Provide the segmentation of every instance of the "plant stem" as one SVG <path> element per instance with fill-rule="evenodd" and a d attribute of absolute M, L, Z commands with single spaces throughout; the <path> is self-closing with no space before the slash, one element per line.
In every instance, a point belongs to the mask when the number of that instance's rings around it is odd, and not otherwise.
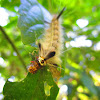
<path fill-rule="evenodd" d="M 18 57 L 25 69 L 27 71 L 25 63 L 22 58 L 15 45 L 14 44 L 5 31 L 1 25 L 0 28 L 0 29 L 2 33 L 11 45 L 14 50 L 17 54 Z"/>

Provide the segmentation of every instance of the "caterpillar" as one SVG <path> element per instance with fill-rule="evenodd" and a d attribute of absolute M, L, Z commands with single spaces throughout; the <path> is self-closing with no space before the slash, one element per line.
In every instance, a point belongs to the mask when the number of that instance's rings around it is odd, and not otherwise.
<path fill-rule="evenodd" d="M 38 57 L 35 61 L 31 61 L 31 63 L 28 69 L 29 72 L 34 74 L 35 73 L 40 69 L 45 66 L 48 65 L 53 77 L 57 79 L 57 81 L 60 77 L 60 71 L 57 70 L 57 66 L 61 64 L 61 61 L 60 57 L 63 46 L 62 43 L 63 40 L 61 30 L 60 21 L 59 23 L 59 18 L 62 14 L 65 9 L 65 6 L 57 17 L 57 15 L 54 15 L 54 16 L 51 21 L 50 26 L 45 32 L 45 34 L 43 38 L 43 39 L 38 42 L 39 51 L 39 55 Z"/>

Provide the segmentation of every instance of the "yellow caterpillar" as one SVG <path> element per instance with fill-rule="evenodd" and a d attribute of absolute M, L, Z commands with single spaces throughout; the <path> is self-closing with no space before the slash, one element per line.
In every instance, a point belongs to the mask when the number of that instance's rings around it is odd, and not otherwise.
<path fill-rule="evenodd" d="M 37 60 L 33 61 L 32 62 L 30 65 L 29 69 L 28 67 L 29 72 L 34 74 L 35 72 L 36 74 L 37 70 L 47 65 L 48 65 L 53 77 L 57 79 L 57 81 L 60 77 L 60 73 L 57 69 L 57 66 L 61 64 L 61 62 L 60 55 L 63 47 L 62 44 L 63 39 L 62 38 L 61 28 L 59 20 L 59 18 L 63 12 L 65 8 L 63 8 L 63 9 L 58 16 L 56 15 L 55 14 L 50 24 L 50 28 L 46 30 L 44 36 L 42 40 L 40 40 L 38 44 L 39 48 L 39 58 L 38 56 Z"/>

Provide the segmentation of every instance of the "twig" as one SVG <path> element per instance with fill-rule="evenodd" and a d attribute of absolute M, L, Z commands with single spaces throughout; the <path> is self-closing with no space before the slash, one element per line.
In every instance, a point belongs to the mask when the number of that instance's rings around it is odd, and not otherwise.
<path fill-rule="evenodd" d="M 3 34 L 8 41 L 11 45 L 13 49 L 14 49 L 17 54 L 17 55 L 24 67 L 27 72 L 26 66 L 22 58 L 15 45 L 14 44 L 5 31 L 1 25 L 0 28 L 0 29 Z"/>

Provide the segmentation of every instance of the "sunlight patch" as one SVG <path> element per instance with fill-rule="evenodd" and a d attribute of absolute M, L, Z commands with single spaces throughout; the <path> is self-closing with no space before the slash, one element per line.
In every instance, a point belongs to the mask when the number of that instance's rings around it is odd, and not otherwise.
<path fill-rule="evenodd" d="M 89 23 L 88 20 L 84 19 L 78 19 L 76 22 L 79 27 L 82 28 L 86 27 Z"/>
<path fill-rule="evenodd" d="M 8 21 L 8 17 L 9 15 L 6 10 L 7 9 L 5 9 L 2 7 L 0 7 L 0 25 L 3 26 L 7 25 Z"/>
<path fill-rule="evenodd" d="M 100 49 L 100 42 L 98 42 L 98 43 L 94 45 L 94 49 L 95 51 L 99 51 Z"/>
<path fill-rule="evenodd" d="M 6 63 L 5 63 L 3 58 L 1 56 L 0 58 L 0 64 L 2 67 L 6 67 Z"/>
<path fill-rule="evenodd" d="M 5 83 L 5 81 L 3 77 L 1 77 L 1 75 L 0 75 L 0 93 L 2 93 L 3 90 L 3 87 Z M 0 73 L 1 74 L 1 73 Z"/>
<path fill-rule="evenodd" d="M 14 82 L 15 78 L 15 76 L 11 76 L 8 80 L 8 81 L 13 82 Z"/>
<path fill-rule="evenodd" d="M 68 90 L 68 89 L 67 85 L 62 85 L 60 88 L 60 92 L 59 90 L 60 94 L 67 94 Z"/>
<path fill-rule="evenodd" d="M 75 40 L 70 41 L 70 45 L 73 47 L 91 47 L 92 45 L 92 41 L 90 40 L 86 40 L 86 36 L 84 34 L 83 36 L 79 36 L 76 38 L 75 39 Z"/>

